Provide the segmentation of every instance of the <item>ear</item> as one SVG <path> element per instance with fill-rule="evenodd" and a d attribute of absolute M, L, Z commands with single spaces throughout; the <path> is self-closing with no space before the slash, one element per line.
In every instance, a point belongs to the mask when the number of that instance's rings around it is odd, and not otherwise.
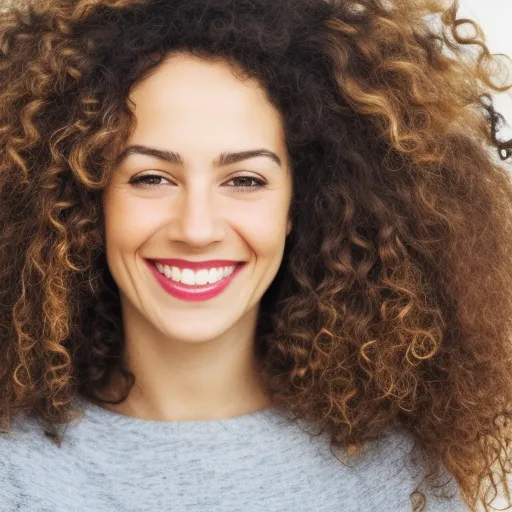
<path fill-rule="evenodd" d="M 289 235 L 292 229 L 292 223 L 290 218 L 288 221 L 286 233 L 287 237 Z"/>

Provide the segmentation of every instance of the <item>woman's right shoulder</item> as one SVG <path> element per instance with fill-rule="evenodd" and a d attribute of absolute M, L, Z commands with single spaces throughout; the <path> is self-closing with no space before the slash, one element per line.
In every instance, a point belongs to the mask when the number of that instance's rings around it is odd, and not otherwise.
<path fill-rule="evenodd" d="M 34 453 L 34 449 L 38 449 L 38 447 L 46 442 L 44 432 L 40 425 L 33 419 L 27 418 L 19 413 L 12 421 L 9 430 L 5 431 L 0 431 L 0 468 L 8 459 L 14 459 L 19 456 L 24 456 L 29 452 Z"/>
<path fill-rule="evenodd" d="M 26 483 L 31 482 L 37 485 L 38 475 L 34 474 L 34 469 L 40 468 L 39 461 L 44 447 L 44 443 L 48 441 L 41 428 L 37 426 L 35 421 L 19 416 L 12 421 L 9 430 L 0 432 L 0 480 L 2 484 L 0 488 L 0 496 L 1 510 L 13 510 L 22 503 L 29 504 L 29 494 L 26 488 Z"/>

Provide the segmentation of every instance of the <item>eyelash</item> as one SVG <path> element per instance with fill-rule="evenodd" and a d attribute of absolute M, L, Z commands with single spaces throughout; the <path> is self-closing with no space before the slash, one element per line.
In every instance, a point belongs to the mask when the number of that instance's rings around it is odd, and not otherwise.
<path fill-rule="evenodd" d="M 167 179 L 162 176 L 155 174 L 147 174 L 131 179 L 129 183 L 136 186 L 149 187 L 156 187 L 160 185 L 160 183 L 150 183 L 147 181 L 155 178 L 162 179 Z M 230 179 L 229 181 L 240 179 L 244 179 L 253 180 L 257 184 L 252 186 L 247 186 L 231 187 L 237 189 L 242 192 L 247 192 L 252 191 L 266 187 L 266 183 L 261 179 L 250 176 L 237 176 Z"/>

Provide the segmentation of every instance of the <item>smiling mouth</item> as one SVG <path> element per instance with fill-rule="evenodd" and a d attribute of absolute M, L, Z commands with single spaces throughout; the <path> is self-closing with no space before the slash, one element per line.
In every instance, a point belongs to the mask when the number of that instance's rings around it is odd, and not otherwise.
<path fill-rule="evenodd" d="M 160 275 L 171 283 L 181 287 L 195 289 L 211 287 L 217 285 L 230 277 L 239 267 L 243 266 L 247 262 L 240 262 L 233 265 L 218 267 L 207 268 L 196 270 L 165 265 L 153 260 L 149 260 L 152 266 L 158 271 Z"/>
<path fill-rule="evenodd" d="M 165 275 L 165 268 L 163 273 L 158 269 L 155 262 L 150 260 L 146 260 L 148 267 L 158 283 L 164 291 L 180 300 L 187 301 L 206 301 L 214 298 L 229 288 L 230 284 L 240 273 L 247 262 L 241 262 L 233 266 L 228 267 L 225 272 L 222 266 L 219 274 L 218 269 L 204 269 L 198 271 L 199 279 L 199 284 L 186 284 L 195 280 L 195 274 L 190 270 L 192 274 L 185 272 L 183 277 L 185 282 L 176 281 L 170 278 Z M 212 275 L 212 282 L 203 284 L 205 279 L 207 270 L 208 270 L 208 279 L 211 270 L 213 270 Z M 185 271 L 190 269 L 183 269 Z"/>

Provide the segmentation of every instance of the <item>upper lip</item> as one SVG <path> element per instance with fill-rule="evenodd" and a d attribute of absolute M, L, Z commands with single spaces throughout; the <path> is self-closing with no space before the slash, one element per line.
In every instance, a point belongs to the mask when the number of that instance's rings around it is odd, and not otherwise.
<path fill-rule="evenodd" d="M 187 268 L 192 270 L 207 269 L 229 266 L 233 266 L 244 262 L 240 261 L 228 260 L 212 260 L 195 262 L 182 259 L 153 259 L 150 261 L 164 265 L 172 266 L 177 267 L 181 269 Z"/>

